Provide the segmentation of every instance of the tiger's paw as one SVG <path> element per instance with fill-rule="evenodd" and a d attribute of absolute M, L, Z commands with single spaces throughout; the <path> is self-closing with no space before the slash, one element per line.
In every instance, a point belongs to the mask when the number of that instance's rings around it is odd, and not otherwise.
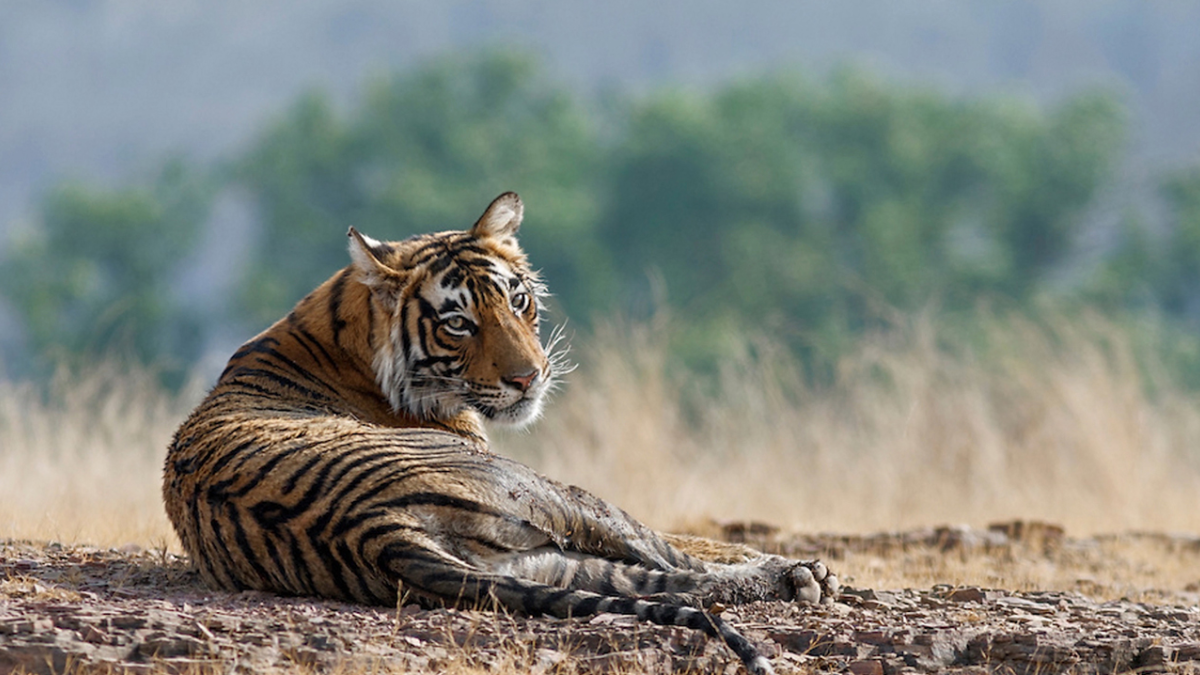
<path fill-rule="evenodd" d="M 790 581 L 792 588 L 792 599 L 798 602 L 814 604 L 830 604 L 837 598 L 840 587 L 837 577 L 819 560 L 797 562 L 789 571 Z"/>

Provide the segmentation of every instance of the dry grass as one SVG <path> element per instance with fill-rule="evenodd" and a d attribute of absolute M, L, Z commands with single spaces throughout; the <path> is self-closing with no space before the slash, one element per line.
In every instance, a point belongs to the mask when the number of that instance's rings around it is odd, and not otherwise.
<path fill-rule="evenodd" d="M 119 546 L 130 542 L 153 548 L 175 542 L 160 497 L 162 463 L 170 436 L 199 396 L 193 387 L 183 394 L 171 395 L 162 391 L 152 373 L 108 362 L 84 374 L 61 374 L 46 388 L 0 381 L 0 537 L 82 542 Z"/>
<path fill-rule="evenodd" d="M 760 520 L 802 531 L 867 532 L 947 523 L 985 526 L 994 520 L 1039 519 L 1063 524 L 1071 535 L 1134 529 L 1200 531 L 1200 396 L 1173 386 L 1155 363 L 1139 368 L 1124 332 L 1100 318 L 1090 317 L 1044 329 L 1020 322 L 997 322 L 985 329 L 990 356 L 948 355 L 928 321 L 865 342 L 841 364 L 835 384 L 818 390 L 805 385 L 795 360 L 768 346 L 756 350 L 769 356 L 727 364 L 717 396 L 689 395 L 695 383 L 669 377 L 662 335 L 643 327 L 609 330 L 584 348 L 584 365 L 532 435 L 508 434 L 499 439 L 503 452 L 529 460 L 554 477 L 586 486 L 658 528 L 683 528 L 707 518 Z"/>
<path fill-rule="evenodd" d="M 864 343 L 841 366 L 835 385 L 819 390 L 806 386 L 794 360 L 783 355 L 728 363 L 717 396 L 695 394 L 695 381 L 669 375 L 662 333 L 643 327 L 610 328 L 577 346 L 581 367 L 532 431 L 495 434 L 500 451 L 527 461 L 554 477 L 589 488 L 660 529 L 685 528 L 709 518 L 764 520 L 788 529 L 863 532 L 944 523 L 983 525 L 995 519 L 1032 518 L 1064 524 L 1072 535 L 1133 529 L 1200 531 L 1200 400 L 1149 369 L 1137 369 L 1123 331 L 1094 317 L 1046 330 L 1019 323 L 998 323 L 987 329 L 989 344 L 1004 346 L 983 359 L 970 355 L 948 356 L 927 321 Z M 27 385 L 0 382 L 0 536 L 115 545 L 176 546 L 159 498 L 161 460 L 170 435 L 200 394 L 195 387 L 180 395 L 165 395 L 148 374 L 109 364 L 82 376 L 60 378 L 46 392 Z"/>
<path fill-rule="evenodd" d="M 855 587 L 876 589 L 927 588 L 934 586 L 998 588 L 1019 592 L 1038 591 L 1077 592 L 1098 601 L 1125 599 L 1155 604 L 1193 605 L 1200 586 L 1200 575 L 1197 571 L 1200 551 L 1169 546 L 1165 542 L 1134 537 L 1104 539 L 1073 550 L 1061 550 L 1045 555 L 1038 551 L 1016 549 L 998 554 L 953 551 L 945 552 L 930 548 L 882 553 L 853 552 L 830 564 L 848 584 Z"/>

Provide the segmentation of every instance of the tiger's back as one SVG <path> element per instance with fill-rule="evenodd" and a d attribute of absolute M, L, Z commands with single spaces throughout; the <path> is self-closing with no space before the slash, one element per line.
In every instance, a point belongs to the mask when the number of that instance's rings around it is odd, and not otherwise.
<path fill-rule="evenodd" d="M 512 192 L 498 198 L 469 231 L 420 236 L 401 242 L 377 242 L 351 229 L 351 264 L 302 300 L 289 315 L 236 351 L 211 393 L 177 431 L 167 456 L 163 489 L 168 515 L 206 583 L 225 589 L 254 589 L 391 605 L 401 592 L 429 603 L 490 605 L 533 614 L 579 616 L 601 611 L 625 612 L 656 623 L 690 626 L 722 639 L 757 673 L 770 668 L 738 631 L 692 606 L 773 598 L 818 601 L 836 594 L 836 578 L 821 565 L 766 556 L 738 566 L 707 563 L 678 550 L 619 509 L 579 489 L 559 484 L 489 450 L 482 419 L 522 424 L 537 416 L 557 365 L 538 340 L 538 297 L 544 292 L 514 238 L 524 208 Z"/>
<path fill-rule="evenodd" d="M 546 479 L 520 463 L 482 451 L 475 442 L 440 430 L 380 428 L 339 417 L 271 417 L 243 420 L 213 438 L 225 452 L 211 453 L 207 462 L 180 457 L 172 465 L 172 522 L 187 524 L 178 531 L 207 583 L 221 588 L 262 590 L 346 599 L 371 604 L 395 604 L 398 582 L 391 568 L 418 549 L 434 558 L 442 556 L 480 564 L 497 556 L 549 546 L 561 548 L 586 547 L 620 559 L 635 556 L 653 559 L 660 570 L 689 563 L 665 544 L 632 554 L 629 544 L 654 539 L 654 534 L 592 496 Z M 193 433 L 203 434 L 218 419 L 201 414 L 182 426 L 176 448 L 184 448 Z M 414 582 L 407 590 L 432 600 L 441 599 Z M 621 531 L 622 537 L 599 538 L 596 523 L 606 523 L 605 534 Z"/>

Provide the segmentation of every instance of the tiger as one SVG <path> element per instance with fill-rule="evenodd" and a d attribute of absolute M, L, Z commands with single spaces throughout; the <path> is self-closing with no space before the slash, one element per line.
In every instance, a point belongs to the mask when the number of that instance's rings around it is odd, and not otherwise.
<path fill-rule="evenodd" d="M 524 425 L 538 417 L 564 366 L 559 331 L 541 343 L 539 322 L 548 292 L 516 239 L 525 206 L 511 191 L 496 198 L 469 230 L 440 232 L 386 243 L 349 228 L 349 264 L 300 301 L 289 314 L 236 350 L 206 397 L 175 432 L 165 461 L 163 495 L 166 511 L 191 562 L 207 586 L 234 591 L 253 590 L 391 606 L 412 600 L 423 605 L 488 608 L 534 616 L 583 617 L 604 612 L 630 615 L 654 624 L 684 626 L 725 642 L 752 674 L 772 673 L 771 664 L 748 639 L 718 615 L 722 606 L 764 600 L 828 603 L 838 594 L 838 579 L 823 563 L 759 554 L 733 562 L 712 562 L 687 552 L 689 539 L 660 535 L 615 506 L 580 488 L 561 484 L 491 450 L 483 421 Z"/>

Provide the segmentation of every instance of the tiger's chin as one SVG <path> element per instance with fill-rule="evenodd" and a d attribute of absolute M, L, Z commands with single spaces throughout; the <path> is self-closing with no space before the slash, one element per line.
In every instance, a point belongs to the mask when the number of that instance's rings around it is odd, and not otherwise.
<path fill-rule="evenodd" d="M 488 421 L 517 428 L 522 428 L 536 421 L 540 416 L 543 409 L 544 399 L 541 395 L 521 398 L 514 403 L 504 408 L 478 407 L 477 409 Z"/>
<path fill-rule="evenodd" d="M 421 419 L 436 420 L 448 420 L 467 411 L 473 411 L 489 422 L 511 427 L 522 428 L 536 421 L 542 414 L 547 394 L 551 389 L 546 381 L 517 396 L 492 397 L 476 395 L 466 385 L 453 389 L 431 390 L 411 387 L 404 391 L 405 396 L 401 398 L 402 404 L 399 408 Z"/>

